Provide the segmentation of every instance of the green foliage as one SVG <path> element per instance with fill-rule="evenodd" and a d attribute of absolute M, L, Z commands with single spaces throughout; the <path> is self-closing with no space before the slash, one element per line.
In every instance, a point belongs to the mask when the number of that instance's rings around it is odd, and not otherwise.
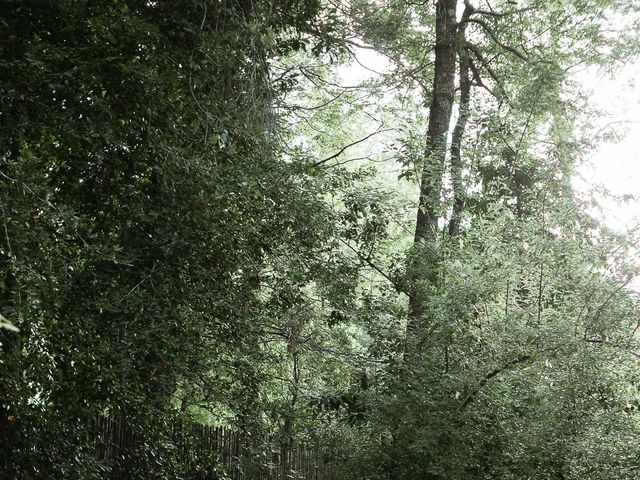
<path fill-rule="evenodd" d="M 279 127 L 271 106 L 275 93 L 269 81 L 268 62 L 276 56 L 306 48 L 319 53 L 333 47 L 335 19 L 315 2 L 273 2 L 115 2 L 100 5 L 83 2 L 5 2 L 1 8 L 3 39 L 2 54 L 1 189 L 3 241 L 2 248 L 2 313 L 19 331 L 2 330 L 2 452 L 11 452 L 1 462 L 2 475 L 14 478 L 101 478 L 118 465 L 101 465 L 91 456 L 92 418 L 98 414 L 125 416 L 147 443 L 126 462 L 130 478 L 176 478 L 187 473 L 170 453 L 173 418 L 224 410 L 238 428 L 263 429 L 262 411 L 255 409 L 264 377 L 261 345 L 269 320 L 294 307 L 298 279 L 262 281 L 261 275 L 284 253 L 297 263 L 309 260 L 308 251 L 322 252 L 332 225 L 322 201 L 323 192 L 299 162 L 283 163 L 278 139 Z M 278 290 L 277 299 L 261 299 L 261 288 Z"/>

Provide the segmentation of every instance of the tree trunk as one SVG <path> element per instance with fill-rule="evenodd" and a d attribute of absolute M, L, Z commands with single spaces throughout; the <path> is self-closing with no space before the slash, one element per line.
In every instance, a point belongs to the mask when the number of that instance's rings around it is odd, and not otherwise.
<path fill-rule="evenodd" d="M 288 349 L 291 354 L 292 360 L 292 376 L 290 388 L 291 398 L 286 412 L 285 413 L 283 425 L 281 433 L 280 448 L 281 463 L 280 467 L 282 480 L 288 478 L 290 475 L 291 466 L 289 461 L 293 444 L 293 429 L 296 418 L 296 414 L 295 410 L 297 406 L 299 385 L 300 381 L 299 350 L 298 334 L 300 333 L 302 326 L 298 324 L 298 328 L 292 327 Z"/>
<path fill-rule="evenodd" d="M 449 130 L 455 87 L 454 79 L 456 68 L 456 10 L 457 0 L 437 0 L 436 12 L 435 66 L 432 99 L 430 107 L 424 166 L 421 179 L 419 205 L 415 234 L 415 242 L 432 240 L 436 234 L 438 222 L 438 209 L 443 169 L 447 147 L 447 138 Z"/>
<path fill-rule="evenodd" d="M 450 153 L 451 176 L 453 195 L 453 207 L 448 229 L 450 237 L 454 238 L 458 236 L 460 227 L 460 216 L 463 210 L 465 197 L 464 186 L 462 182 L 462 168 L 461 145 L 469 115 L 471 86 L 469 53 L 466 48 L 466 35 L 465 31 L 466 21 L 473 11 L 468 6 L 464 11 L 458 35 L 459 64 L 459 81 L 460 89 L 459 112 L 457 121 L 453 131 Z"/>
<path fill-rule="evenodd" d="M 447 148 L 447 141 L 454 97 L 457 50 L 456 45 L 456 14 L 457 0 L 438 0 L 436 6 L 435 70 L 434 74 L 432 98 L 430 106 L 424 165 L 421 177 L 419 203 L 414 240 L 415 247 L 432 241 L 436 238 L 438 227 L 438 215 L 443 171 Z M 408 335 L 412 335 L 418 329 L 423 312 L 421 296 L 414 285 L 410 303 L 409 321 L 407 327 Z M 436 274 L 435 269 L 431 267 L 428 280 L 435 281 Z M 413 273 L 415 281 L 417 271 Z"/>

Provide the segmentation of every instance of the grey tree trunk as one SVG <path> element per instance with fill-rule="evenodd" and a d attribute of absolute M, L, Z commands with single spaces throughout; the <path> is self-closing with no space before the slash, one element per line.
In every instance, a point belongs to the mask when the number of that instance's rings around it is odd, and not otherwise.
<path fill-rule="evenodd" d="M 459 80 L 460 93 L 458 118 L 452 134 L 450 153 L 451 179 L 453 192 L 453 207 L 448 229 L 450 237 L 454 238 L 458 236 L 460 228 L 460 218 L 465 202 L 465 193 L 462 178 L 462 165 L 461 146 L 469 114 L 472 81 L 470 76 L 471 70 L 469 54 L 466 47 L 466 22 L 473 11 L 467 6 L 463 13 L 458 34 Z"/>
<path fill-rule="evenodd" d="M 437 236 L 442 178 L 447 149 L 447 140 L 454 98 L 457 51 L 457 29 L 456 14 L 457 0 L 438 0 L 436 6 L 435 68 L 434 73 L 432 97 L 430 106 L 424 165 L 421 177 L 420 192 L 414 240 L 414 246 L 419 247 L 434 241 Z M 414 335 L 420 325 L 420 320 L 423 315 L 422 296 L 415 287 L 410 300 L 410 308 L 407 329 L 408 338 Z M 434 282 L 437 275 L 434 268 L 426 273 L 429 281 Z M 415 285 L 416 273 L 414 264 L 410 269 Z"/>

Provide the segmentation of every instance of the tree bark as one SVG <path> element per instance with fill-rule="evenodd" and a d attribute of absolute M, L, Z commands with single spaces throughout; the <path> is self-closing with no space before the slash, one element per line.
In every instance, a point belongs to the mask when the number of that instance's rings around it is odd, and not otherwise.
<path fill-rule="evenodd" d="M 438 210 L 443 168 L 446 153 L 447 141 L 454 97 L 455 85 L 454 81 L 456 68 L 456 0 L 438 0 L 436 7 L 435 71 L 434 75 L 432 101 L 430 106 L 424 165 L 421 178 L 419 205 L 415 234 L 415 242 L 428 241 L 433 239 L 437 231 L 438 219 Z"/>
<path fill-rule="evenodd" d="M 457 50 L 456 45 L 456 14 L 457 0 L 438 0 L 436 6 L 435 65 L 432 98 L 430 106 L 424 165 L 422 170 L 419 200 L 414 241 L 415 247 L 435 241 L 438 228 L 438 215 L 443 172 L 447 148 L 447 141 L 454 98 Z M 415 288 L 410 303 L 409 319 L 407 329 L 408 334 L 415 333 L 419 326 L 423 311 L 421 296 L 416 293 Z M 435 281 L 435 268 L 429 274 L 429 280 Z"/>
<path fill-rule="evenodd" d="M 453 195 L 453 207 L 448 229 L 450 237 L 454 238 L 458 236 L 460 227 L 460 216 L 464 207 L 465 195 L 462 179 L 462 168 L 461 145 L 469 115 L 471 87 L 472 83 L 470 75 L 470 60 L 466 45 L 466 21 L 473 12 L 468 3 L 463 13 L 458 33 L 458 40 L 459 62 L 458 60 L 460 93 L 458 118 L 452 134 L 450 153 L 451 176 Z"/>

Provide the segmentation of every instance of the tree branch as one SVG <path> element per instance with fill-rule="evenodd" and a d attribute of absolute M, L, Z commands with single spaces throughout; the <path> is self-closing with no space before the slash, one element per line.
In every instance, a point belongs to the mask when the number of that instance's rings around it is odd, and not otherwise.
<path fill-rule="evenodd" d="M 341 243 L 342 243 L 355 253 L 358 258 L 359 259 L 364 262 L 372 268 L 392 284 L 397 291 L 405 294 L 410 298 L 414 298 L 403 286 L 398 284 L 398 282 L 385 272 L 373 262 L 370 258 L 363 255 L 355 248 L 345 240 L 339 239 Z"/>
<path fill-rule="evenodd" d="M 471 70 L 473 74 L 473 78 L 475 82 L 473 85 L 480 87 L 486 90 L 490 94 L 497 99 L 499 99 L 498 95 L 488 86 L 483 82 L 482 77 L 477 67 L 473 61 L 469 58 L 469 65 Z"/>
<path fill-rule="evenodd" d="M 484 385 L 491 379 L 507 369 L 512 366 L 526 361 L 532 358 L 528 355 L 521 355 L 511 361 L 507 364 L 501 367 L 496 368 L 488 373 L 481 379 L 476 388 L 469 393 L 465 398 L 458 408 L 457 411 L 458 414 L 462 412 L 474 399 Z"/>
<path fill-rule="evenodd" d="M 340 156 L 345 151 L 349 148 L 361 143 L 367 140 L 377 134 L 394 130 L 392 129 L 383 129 L 379 128 L 372 133 L 343 147 L 336 153 L 322 160 L 313 163 L 313 167 L 319 166 L 327 162 Z"/>
<path fill-rule="evenodd" d="M 520 9 L 511 10 L 504 12 L 495 12 L 492 10 L 486 10 L 476 9 L 472 4 L 471 6 L 470 0 L 465 0 L 464 3 L 466 8 L 470 10 L 470 15 L 481 15 L 488 16 L 496 18 L 502 18 L 507 16 L 519 14 L 527 12 L 536 9 L 536 7 L 532 6 Z"/>
<path fill-rule="evenodd" d="M 499 77 L 490 65 L 489 61 L 485 57 L 478 47 L 468 42 L 466 43 L 465 48 L 472 52 L 476 58 L 482 65 L 489 75 L 499 88 L 504 95 L 505 89 Z M 482 82 L 482 78 L 479 71 L 474 62 L 470 58 L 470 66 L 474 74 L 475 79 L 477 80 L 480 86 L 488 90 L 494 97 L 499 98 L 495 93 Z"/>
<path fill-rule="evenodd" d="M 515 48 L 500 41 L 495 32 L 484 20 L 473 18 L 468 19 L 460 22 L 461 26 L 464 23 L 474 23 L 480 25 L 488 34 L 496 44 L 505 50 L 513 54 L 525 62 L 529 61 L 527 56 Z"/>

